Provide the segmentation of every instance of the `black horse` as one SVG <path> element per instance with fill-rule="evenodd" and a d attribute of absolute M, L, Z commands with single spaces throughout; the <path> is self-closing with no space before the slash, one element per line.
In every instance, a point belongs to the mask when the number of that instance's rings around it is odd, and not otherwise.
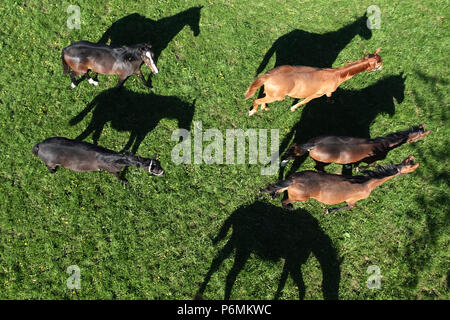
<path fill-rule="evenodd" d="M 214 259 L 196 295 L 196 299 L 201 299 L 211 277 L 219 268 L 224 261 L 235 251 L 234 265 L 226 277 L 225 292 L 225 299 L 229 299 L 235 280 L 252 253 L 256 254 L 259 258 L 270 261 L 278 261 L 284 258 L 284 265 L 276 293 L 275 300 L 280 297 L 288 276 L 291 275 L 299 290 L 299 298 L 303 299 L 305 295 L 305 287 L 302 276 L 301 267 L 308 259 L 311 253 L 315 255 L 322 269 L 322 290 L 325 299 L 338 299 L 340 275 L 340 260 L 331 240 L 320 227 L 317 220 L 306 211 L 300 208 L 292 213 L 270 204 L 258 201 L 248 206 L 242 207 L 235 211 L 224 223 L 217 237 L 212 241 L 216 243 L 225 238 L 230 228 L 233 229 L 231 236 L 227 242 L 218 253 Z"/>
<path fill-rule="evenodd" d="M 141 143 L 149 132 L 153 130 L 158 124 L 161 119 L 176 119 L 180 128 L 190 129 L 190 125 L 194 114 L 195 101 L 191 104 L 185 102 L 174 96 L 162 96 L 155 94 L 146 94 L 133 92 L 124 88 L 124 90 L 118 91 L 111 89 L 102 92 L 76 116 L 69 121 L 70 125 L 74 125 L 80 122 L 93 110 L 90 122 L 86 128 L 76 139 L 83 140 L 93 133 L 93 143 L 97 144 L 104 127 L 109 122 L 114 129 L 121 131 L 130 131 L 130 137 L 122 151 L 129 150 L 133 153 L 136 153 Z"/>
<path fill-rule="evenodd" d="M 56 173 L 57 166 L 61 166 L 70 170 L 82 172 L 103 170 L 113 174 L 120 180 L 127 184 L 127 180 L 120 176 L 119 173 L 124 166 L 135 166 L 139 168 L 143 168 L 154 175 L 161 176 L 165 173 L 155 155 L 152 159 L 135 156 L 128 154 L 123 154 L 98 146 L 86 142 L 73 140 L 62 137 L 52 137 L 34 145 L 32 149 L 32 153 L 40 158 L 51 173 Z"/>
<path fill-rule="evenodd" d="M 128 47 L 124 47 L 116 48 L 101 44 L 97 44 L 86 41 L 79 41 L 68 46 L 63 49 L 61 55 L 63 72 L 70 75 L 72 82 L 71 86 L 74 88 L 86 77 L 90 83 L 96 86 L 98 82 L 90 77 L 89 72 L 91 70 L 100 74 L 113 74 L 118 75 L 118 82 L 116 87 L 121 87 L 127 78 L 133 74 L 137 74 L 141 79 L 145 86 L 152 90 L 151 86 L 147 82 L 141 72 L 141 67 L 143 63 L 149 66 L 154 75 L 159 72 L 154 61 L 154 54 L 149 44 L 139 44 Z M 81 79 L 75 79 L 79 75 L 83 75 Z"/>

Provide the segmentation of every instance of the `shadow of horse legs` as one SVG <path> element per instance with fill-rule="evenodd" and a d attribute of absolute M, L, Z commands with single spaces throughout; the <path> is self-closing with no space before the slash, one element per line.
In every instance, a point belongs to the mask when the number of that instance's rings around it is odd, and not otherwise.
<path fill-rule="evenodd" d="M 337 299 L 338 295 L 340 276 L 340 262 L 330 239 L 319 226 L 317 220 L 310 215 L 307 211 L 300 209 L 293 212 L 288 212 L 278 207 L 259 201 L 251 205 L 239 208 L 226 220 L 214 241 L 215 243 L 226 237 L 229 229 L 233 230 L 229 239 L 213 260 L 205 277 L 196 294 L 196 298 L 202 298 L 211 277 L 235 249 L 234 263 L 225 280 L 225 299 L 230 299 L 235 281 L 247 262 L 251 254 L 255 254 L 263 260 L 274 261 L 285 260 L 284 266 L 275 296 L 278 300 L 285 285 L 288 276 L 291 275 L 299 290 L 299 298 L 304 299 L 306 290 L 302 275 L 301 268 L 311 254 L 315 255 L 321 267 L 323 276 L 322 287 L 324 299 Z"/>

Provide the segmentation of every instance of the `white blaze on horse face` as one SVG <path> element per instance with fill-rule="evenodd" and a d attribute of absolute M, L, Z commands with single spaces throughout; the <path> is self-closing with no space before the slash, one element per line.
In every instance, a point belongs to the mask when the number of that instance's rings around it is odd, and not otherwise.
<path fill-rule="evenodd" d="M 150 67 L 153 73 L 156 74 L 159 72 L 151 56 L 151 54 L 148 50 L 146 53 L 147 58 L 149 58 L 150 62 Z"/>

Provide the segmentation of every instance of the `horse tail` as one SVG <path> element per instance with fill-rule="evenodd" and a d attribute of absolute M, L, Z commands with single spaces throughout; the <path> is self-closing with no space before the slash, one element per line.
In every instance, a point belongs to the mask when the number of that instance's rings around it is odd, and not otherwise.
<path fill-rule="evenodd" d="M 289 178 L 287 180 L 279 181 L 274 184 L 270 185 L 264 189 L 260 189 L 259 192 L 260 193 L 279 193 L 284 191 L 293 183 L 293 179 Z"/>
<path fill-rule="evenodd" d="M 295 144 L 291 145 L 287 152 L 283 155 L 281 165 L 284 166 L 294 157 L 299 157 L 303 156 L 306 152 L 309 152 L 314 146 L 315 148 L 315 143 L 304 143 L 306 144 L 299 145 Z"/>
<path fill-rule="evenodd" d="M 32 153 L 36 156 L 38 156 L 39 147 L 39 143 L 37 143 L 33 146 L 32 151 Z"/>
<path fill-rule="evenodd" d="M 263 85 L 269 76 L 268 74 L 265 74 L 261 76 L 256 80 L 252 83 L 248 89 L 245 94 L 245 99 L 247 99 L 254 95 L 257 89 Z"/>
<path fill-rule="evenodd" d="M 69 67 L 65 60 L 64 56 L 65 52 L 65 47 L 62 51 L 61 56 L 62 66 L 63 70 L 63 74 L 68 74 L 70 70 L 69 71 Z"/>

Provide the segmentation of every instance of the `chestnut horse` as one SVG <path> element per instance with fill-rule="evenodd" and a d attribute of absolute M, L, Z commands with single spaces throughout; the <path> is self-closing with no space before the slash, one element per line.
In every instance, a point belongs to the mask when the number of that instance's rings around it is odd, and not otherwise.
<path fill-rule="evenodd" d="M 82 172 L 103 170 L 111 173 L 124 183 L 128 183 L 126 179 L 120 177 L 119 172 L 125 166 L 135 166 L 139 168 L 143 168 L 154 175 L 161 176 L 165 173 L 155 155 L 152 159 L 140 157 L 129 154 L 123 154 L 98 146 L 86 142 L 69 139 L 62 137 L 52 137 L 34 145 L 32 149 L 32 153 L 40 158 L 44 162 L 50 173 L 56 173 L 56 169 L 58 165 L 71 170 Z"/>
<path fill-rule="evenodd" d="M 309 151 L 309 156 L 315 160 L 317 170 L 323 171 L 325 166 L 331 163 L 344 164 L 342 165 L 353 164 L 357 165 L 361 162 L 365 162 L 372 167 L 376 161 L 385 159 L 389 151 L 405 143 L 414 142 L 428 135 L 431 131 L 425 131 L 425 123 L 412 127 L 408 130 L 400 131 L 373 139 L 333 136 L 328 136 L 318 137 L 311 139 L 306 143 L 301 145 L 293 144 L 282 158 L 281 166 L 286 165 L 288 161 L 296 157 L 300 157 Z"/>
<path fill-rule="evenodd" d="M 97 44 L 86 41 L 80 41 L 70 45 L 62 50 L 61 58 L 62 60 L 63 72 L 70 75 L 72 82 L 71 84 L 72 88 L 76 87 L 81 80 L 86 77 L 89 83 L 97 86 L 98 82 L 92 79 L 89 74 L 89 70 L 102 74 L 115 74 L 119 76 L 118 82 L 116 87 L 121 87 L 127 78 L 133 74 L 137 74 L 145 85 L 152 91 L 151 85 L 150 87 L 141 72 L 141 66 L 144 62 L 149 67 L 154 75 L 159 72 L 153 60 L 154 54 L 150 49 L 151 45 L 143 43 L 128 47 L 115 48 L 102 44 Z M 84 75 L 78 82 L 75 77 L 79 75 Z"/>
<path fill-rule="evenodd" d="M 311 100 L 325 95 L 329 98 L 344 81 L 348 80 L 357 74 L 364 71 L 376 71 L 382 69 L 382 58 L 378 55 L 380 47 L 375 52 L 360 60 L 351 63 L 339 68 L 318 68 L 306 66 L 293 66 L 285 65 L 277 67 L 267 72 L 252 83 L 245 94 L 245 100 L 254 95 L 257 89 L 263 85 L 265 96 L 259 99 L 254 100 L 253 107 L 249 112 L 249 117 L 257 112 L 258 105 L 261 105 L 263 110 L 268 110 L 267 103 L 284 100 L 286 96 L 305 99 L 291 107 L 291 111 L 295 111 L 298 107 L 307 103 Z"/>
<path fill-rule="evenodd" d="M 288 209 L 293 209 L 292 203 L 299 201 L 307 201 L 312 198 L 324 204 L 331 205 L 346 202 L 346 206 L 341 207 L 329 210 L 327 208 L 326 213 L 329 213 L 344 209 L 351 209 L 355 207 L 355 203 L 370 196 L 373 189 L 390 179 L 398 175 L 410 173 L 417 169 L 420 163 L 414 164 L 414 156 L 408 156 L 402 163 L 378 168 L 372 171 L 363 171 L 364 175 L 360 176 L 346 176 L 313 171 L 304 171 L 293 174 L 288 179 L 278 182 L 259 191 L 261 193 L 271 193 L 273 199 L 279 196 L 280 193 L 286 190 L 288 191 L 288 198 L 282 201 L 282 206 Z"/>

